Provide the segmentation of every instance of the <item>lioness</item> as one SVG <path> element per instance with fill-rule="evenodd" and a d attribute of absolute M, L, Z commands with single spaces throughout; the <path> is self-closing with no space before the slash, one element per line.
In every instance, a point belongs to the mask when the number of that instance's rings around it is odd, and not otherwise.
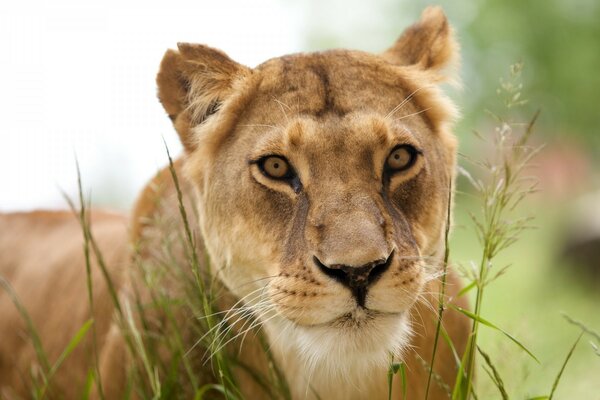
<path fill-rule="evenodd" d="M 240 65 L 220 51 L 203 45 L 181 44 L 165 53 L 157 78 L 158 95 L 183 144 L 186 153 L 175 163 L 189 215 L 203 236 L 197 252 L 208 252 L 213 273 L 233 300 L 243 300 L 261 322 L 274 358 L 284 373 L 293 398 L 350 399 L 386 399 L 388 394 L 387 372 L 392 355 L 407 365 L 409 399 L 423 398 L 432 353 L 451 186 L 454 177 L 456 141 L 449 129 L 457 111 L 436 85 L 449 80 L 447 70 L 459 55 L 452 30 L 440 8 L 427 8 L 419 21 L 407 29 L 390 49 L 379 55 L 343 50 L 290 55 L 272 59 L 253 69 Z M 30 315 L 52 364 L 90 315 L 81 229 L 71 213 L 36 212 L 0 216 L 0 273 L 9 282 Z M 125 217 L 92 211 L 91 227 L 115 286 L 125 299 L 134 282 L 126 280 L 132 257 L 131 242 L 145 258 L 152 257 L 156 238 L 168 233 L 147 222 L 159 217 L 179 221 L 177 195 L 169 170 L 164 170 L 145 188 L 128 222 Z M 112 317 L 115 311 L 106 282 L 92 257 L 93 309 L 99 368 L 105 399 L 121 399 L 126 385 L 129 360 L 123 338 Z M 7 399 L 27 397 L 38 362 L 23 319 L 4 291 L 0 295 L 0 395 Z M 68 399 L 79 397 L 94 362 L 91 335 L 68 357 L 53 380 L 52 390 Z M 454 356 L 444 341 L 440 339 L 430 399 L 446 398 L 457 372 Z M 469 323 L 450 309 L 444 315 L 444 324 L 459 356 L 465 351 Z M 268 363 L 255 338 L 248 338 L 239 352 L 244 363 L 260 370 Z M 241 369 L 234 371 L 246 399 L 266 398 L 268 394 Z M 460 289 L 456 276 L 449 271 L 447 293 L 451 299 Z M 393 398 L 402 397 L 399 377 L 394 376 Z M 226 312 L 230 301 L 218 305 Z"/>

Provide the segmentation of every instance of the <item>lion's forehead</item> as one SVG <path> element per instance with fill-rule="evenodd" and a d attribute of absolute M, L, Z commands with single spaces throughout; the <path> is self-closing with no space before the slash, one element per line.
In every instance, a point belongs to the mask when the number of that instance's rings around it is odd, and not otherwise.
<path fill-rule="evenodd" d="M 256 93 L 254 101 L 262 107 L 284 107 L 287 111 L 312 115 L 318 117 L 333 115 L 341 117 L 352 112 L 368 109 L 385 114 L 412 91 L 412 85 L 402 74 L 400 69 L 387 63 L 376 56 L 361 52 L 342 50 L 324 52 L 295 54 L 273 59 L 256 68 L 261 75 L 261 82 Z M 410 110 L 411 106 L 407 104 L 406 111 Z"/>
<path fill-rule="evenodd" d="M 375 165 L 379 160 L 381 151 L 387 152 L 389 144 L 393 141 L 393 133 L 385 129 L 374 129 L 373 125 L 384 125 L 384 123 L 377 124 L 379 117 L 367 116 L 334 118 L 325 121 L 307 120 L 300 120 L 295 128 L 287 131 L 282 134 L 292 158 L 302 158 L 307 167 L 311 169 L 311 175 L 317 179 L 327 179 L 327 177 L 336 177 L 343 182 L 348 183 L 353 180 L 372 177 Z"/>

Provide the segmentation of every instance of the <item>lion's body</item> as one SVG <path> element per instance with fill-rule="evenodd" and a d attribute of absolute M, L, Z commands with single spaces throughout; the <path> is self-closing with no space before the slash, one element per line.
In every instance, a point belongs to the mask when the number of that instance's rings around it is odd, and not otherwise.
<path fill-rule="evenodd" d="M 387 377 L 390 355 L 405 362 L 408 375 L 408 398 L 423 398 L 434 339 L 451 185 L 453 181 L 456 145 L 449 128 L 455 111 L 436 86 L 443 78 L 441 71 L 451 60 L 456 49 L 447 20 L 438 9 L 428 9 L 420 22 L 408 29 L 396 44 L 381 56 L 343 50 L 287 56 L 270 60 L 254 69 L 245 68 L 218 51 L 204 46 L 183 44 L 165 55 L 158 77 L 159 96 L 187 151 L 175 165 L 192 231 L 201 232 L 203 241 L 196 241 L 198 253 L 210 255 L 212 271 L 226 294 L 216 307 L 224 312 L 238 299 L 261 323 L 272 353 L 289 384 L 293 398 L 360 399 L 386 399 L 388 394 Z M 51 365 L 90 315 L 82 234 L 74 215 L 48 213 L 0 215 L 0 273 L 11 283 L 37 328 Z M 92 229 L 120 298 L 127 302 L 134 292 L 145 297 L 139 276 L 132 272 L 134 258 L 155 259 L 161 237 L 182 231 L 179 204 L 171 175 L 166 168 L 144 189 L 128 222 L 122 217 L 99 213 L 92 218 Z M 115 323 L 113 301 L 96 262 L 92 262 L 94 317 L 99 369 L 106 398 L 119 398 L 125 389 L 129 362 L 125 341 Z M 0 294 L 0 394 L 8 398 L 27 395 L 31 365 L 36 365 L 36 356 L 23 321 L 5 292 Z M 94 350 L 89 335 L 61 368 L 52 389 L 76 399 L 92 366 Z M 435 377 L 429 398 L 443 400 L 457 373 L 455 356 L 441 339 L 434 367 Z M 242 363 L 262 372 L 267 371 L 267 357 L 255 336 L 232 344 Z M 454 311 L 445 311 L 444 324 L 460 356 L 465 350 L 469 322 Z M 234 371 L 246 399 L 268 397 L 242 368 Z M 460 286 L 452 271 L 447 277 L 446 297 L 454 300 Z M 401 398 L 399 376 L 394 377 L 394 398 Z M 398 152 L 397 160 L 408 160 L 394 171 L 391 156 Z M 175 247 L 173 254 L 185 262 L 184 249 Z M 184 335 L 189 349 L 197 338 Z M 200 376 L 211 376 L 208 365 Z"/>
<path fill-rule="evenodd" d="M 42 341 L 43 346 L 51 365 L 56 360 L 72 338 L 91 316 L 87 294 L 86 273 L 82 232 L 77 220 L 70 212 L 32 212 L 34 213 L 0 214 L 0 275 L 10 283 L 29 315 Z M 12 399 L 12 392 L 24 398 L 31 392 L 31 372 L 36 373 L 36 366 L 40 365 L 28 329 L 23 318 L 16 309 L 10 296 L 5 290 L 0 290 L 0 398 Z M 99 244 L 113 277 L 118 284 L 120 274 L 119 269 L 125 266 L 128 260 L 127 218 L 112 214 L 94 213 L 92 220 Z M 85 340 L 67 359 L 56 377 L 56 383 L 68 398 L 76 398 L 81 394 L 92 357 L 91 340 Z M 113 305 L 97 263 L 92 256 L 91 270 L 94 284 L 95 327 L 100 347 L 104 343 L 112 320 Z"/>

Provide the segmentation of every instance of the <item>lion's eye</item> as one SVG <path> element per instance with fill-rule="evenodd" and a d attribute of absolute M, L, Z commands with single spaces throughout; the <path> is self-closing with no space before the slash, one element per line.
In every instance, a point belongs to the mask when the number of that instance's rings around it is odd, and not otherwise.
<path fill-rule="evenodd" d="M 262 170 L 268 177 L 276 179 L 280 179 L 288 177 L 290 173 L 291 169 L 288 162 L 284 158 L 277 156 L 269 156 L 260 161 L 260 165 Z"/>
<path fill-rule="evenodd" d="M 394 149 L 388 157 L 386 163 L 386 167 L 393 172 L 405 170 L 411 167 L 415 163 L 418 152 L 413 146 L 407 145 L 400 145 Z"/>

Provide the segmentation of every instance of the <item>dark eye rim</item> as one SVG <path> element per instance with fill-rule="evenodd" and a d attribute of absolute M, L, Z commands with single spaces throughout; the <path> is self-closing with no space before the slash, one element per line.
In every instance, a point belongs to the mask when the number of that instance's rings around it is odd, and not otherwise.
<path fill-rule="evenodd" d="M 418 159 L 423 153 L 421 150 L 412 145 L 408 144 L 398 144 L 392 148 L 385 160 L 385 172 L 389 175 L 409 170 L 411 168 L 415 165 Z M 410 162 L 401 168 L 394 169 L 390 167 L 388 161 L 389 157 L 399 149 L 406 149 L 409 153 L 411 157 Z"/>

